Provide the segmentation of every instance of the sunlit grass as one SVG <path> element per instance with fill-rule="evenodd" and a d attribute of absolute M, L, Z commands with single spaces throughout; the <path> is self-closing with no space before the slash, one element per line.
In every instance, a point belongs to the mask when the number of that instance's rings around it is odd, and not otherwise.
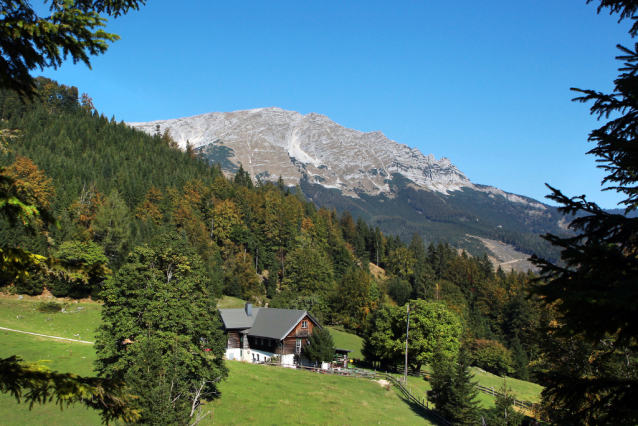
<path fill-rule="evenodd" d="M 332 337 L 336 348 L 353 350 L 353 352 L 349 353 L 349 358 L 355 358 L 359 359 L 363 358 L 361 351 L 363 339 L 355 334 L 351 334 L 333 327 L 327 327 Z"/>
<path fill-rule="evenodd" d="M 29 300 L 16 300 L 0 299 L 0 326 L 12 329 L 79 340 L 94 341 L 96 329 L 101 321 L 101 305 L 96 303 L 69 303 L 64 306 L 67 313 L 58 312 L 54 313 L 42 313 L 37 310 L 39 301 L 33 299 Z"/>

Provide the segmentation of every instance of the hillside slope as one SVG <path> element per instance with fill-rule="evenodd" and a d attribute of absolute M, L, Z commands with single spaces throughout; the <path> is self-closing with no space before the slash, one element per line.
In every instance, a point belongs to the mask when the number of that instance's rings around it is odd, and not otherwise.
<path fill-rule="evenodd" d="M 429 241 L 444 240 L 478 255 L 489 249 L 479 240 L 467 236 L 473 235 L 505 242 L 526 254 L 534 253 L 552 260 L 558 259 L 558 253 L 539 238 L 537 234 L 565 232 L 559 225 L 562 216 L 555 209 L 530 198 L 505 192 L 490 186 L 475 184 L 445 157 L 436 160 L 433 155 L 425 156 L 418 149 L 390 140 L 380 132 L 366 133 L 344 127 L 319 114 L 301 114 L 276 108 L 261 108 L 251 110 L 228 112 L 216 112 L 192 117 L 127 124 L 151 134 L 169 132 L 183 148 L 189 143 L 204 157 L 215 163 L 219 163 L 226 172 L 234 173 L 240 165 L 255 178 L 274 181 L 281 177 L 286 185 L 300 185 L 305 196 L 321 206 L 351 211 L 354 217 L 360 216 L 386 233 L 397 234 L 407 240 L 417 231 Z"/>

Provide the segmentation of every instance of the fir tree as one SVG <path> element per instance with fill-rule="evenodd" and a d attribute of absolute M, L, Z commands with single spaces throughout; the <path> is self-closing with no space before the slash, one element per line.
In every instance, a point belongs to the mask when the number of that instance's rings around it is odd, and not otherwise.
<path fill-rule="evenodd" d="M 504 380 L 502 385 L 499 389 L 495 399 L 495 407 L 488 412 L 485 418 L 487 426 L 520 426 L 524 418 L 523 414 L 517 411 L 514 407 L 514 401 L 516 396 L 512 391 L 512 389 L 507 387 L 507 386 Z"/>
<path fill-rule="evenodd" d="M 431 365 L 432 371 L 429 380 L 431 391 L 427 393 L 429 400 L 433 403 L 436 410 L 447 419 L 450 415 L 447 410 L 451 395 L 451 390 L 454 378 L 454 371 L 451 362 L 453 358 L 445 356 L 444 352 L 440 350 L 440 348 L 437 344 L 437 349 L 434 355 Z M 428 379 L 424 375 L 424 379 Z"/>
<path fill-rule="evenodd" d="M 331 334 L 325 329 L 320 329 L 317 327 L 313 330 L 313 334 L 308 338 L 308 343 L 304 348 L 304 354 L 310 362 L 322 363 L 323 362 L 332 362 L 335 353 L 334 344 Z"/>
<path fill-rule="evenodd" d="M 529 380 L 529 373 L 528 366 L 529 362 L 527 354 L 523 348 L 519 338 L 517 336 L 512 342 L 511 347 L 512 361 L 513 359 L 514 376 L 521 380 Z"/>
<path fill-rule="evenodd" d="M 468 350 L 462 347 L 457 358 L 456 365 L 452 367 L 453 372 L 452 381 L 449 391 L 449 398 L 447 403 L 444 407 L 444 411 L 448 414 L 450 420 L 454 425 L 463 426 L 475 426 L 479 420 L 479 404 L 477 400 L 478 391 L 477 382 L 472 380 L 474 376 L 470 370 L 470 362 Z"/>
<path fill-rule="evenodd" d="M 625 214 L 610 214 L 583 196 L 570 198 L 557 189 L 549 187 L 552 193 L 548 198 L 561 205 L 559 212 L 578 216 L 568 226 L 575 232 L 573 237 L 549 235 L 542 237 L 561 250 L 562 264 L 554 264 L 534 256 L 533 262 L 542 268 L 542 281 L 537 282 L 533 291 L 559 313 L 553 333 L 563 342 L 554 346 L 545 358 L 563 362 L 557 354 L 578 344 L 594 352 L 603 351 L 607 355 L 583 357 L 584 364 L 577 369 L 555 366 L 541 375 L 544 401 L 554 409 L 562 424 L 592 424 L 601 425 L 634 424 L 638 421 L 638 375 L 636 371 L 636 353 L 638 349 L 638 319 L 634 301 L 638 299 L 638 257 L 638 219 L 625 215 L 638 209 L 638 151 L 635 147 L 638 130 L 638 83 L 638 43 L 632 48 L 617 46 L 621 53 L 617 58 L 624 62 L 611 94 L 590 90 L 572 89 L 582 95 L 573 100 L 579 102 L 593 102 L 590 111 L 599 118 L 612 119 L 590 133 L 589 140 L 597 145 L 587 153 L 597 156 L 598 167 L 608 172 L 602 183 L 613 185 L 604 189 L 616 191 L 624 196 Z M 635 1 L 617 0 L 601 0 L 598 11 L 609 8 L 611 13 L 618 13 L 621 21 L 626 18 L 635 21 L 629 33 L 634 37 L 638 34 L 638 8 Z"/>

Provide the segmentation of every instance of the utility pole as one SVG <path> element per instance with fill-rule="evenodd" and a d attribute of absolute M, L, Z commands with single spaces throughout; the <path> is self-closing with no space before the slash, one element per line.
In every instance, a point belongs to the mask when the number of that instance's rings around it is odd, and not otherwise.
<path fill-rule="evenodd" d="M 409 325 L 409 315 L 410 313 L 409 304 L 407 304 L 407 318 L 406 339 L 405 355 L 404 376 L 404 383 L 407 387 L 407 381 L 408 361 L 408 347 Z"/>

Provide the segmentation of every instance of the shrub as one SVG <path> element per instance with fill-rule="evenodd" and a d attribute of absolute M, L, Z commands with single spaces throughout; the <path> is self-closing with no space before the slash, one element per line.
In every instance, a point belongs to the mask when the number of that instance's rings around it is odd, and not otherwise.
<path fill-rule="evenodd" d="M 58 303 L 54 301 L 49 301 L 51 302 L 42 302 L 38 304 L 37 309 L 39 312 L 44 313 L 53 313 L 60 312 L 62 309 L 62 304 Z"/>
<path fill-rule="evenodd" d="M 478 339 L 473 342 L 471 350 L 472 364 L 484 370 L 500 376 L 507 374 L 511 374 L 514 372 L 513 365 L 513 361 L 509 350 L 497 341 L 491 340 Z"/>
<path fill-rule="evenodd" d="M 408 301 L 412 292 L 412 288 L 409 282 L 401 279 L 395 276 L 390 282 L 388 286 L 388 295 L 400 306 L 405 305 Z"/>
<path fill-rule="evenodd" d="M 24 294 L 28 295 L 33 296 L 41 295 L 45 287 L 46 279 L 40 274 L 36 271 L 30 270 L 30 277 L 23 279 L 17 279 L 15 282 L 15 289 L 17 294 Z"/>

